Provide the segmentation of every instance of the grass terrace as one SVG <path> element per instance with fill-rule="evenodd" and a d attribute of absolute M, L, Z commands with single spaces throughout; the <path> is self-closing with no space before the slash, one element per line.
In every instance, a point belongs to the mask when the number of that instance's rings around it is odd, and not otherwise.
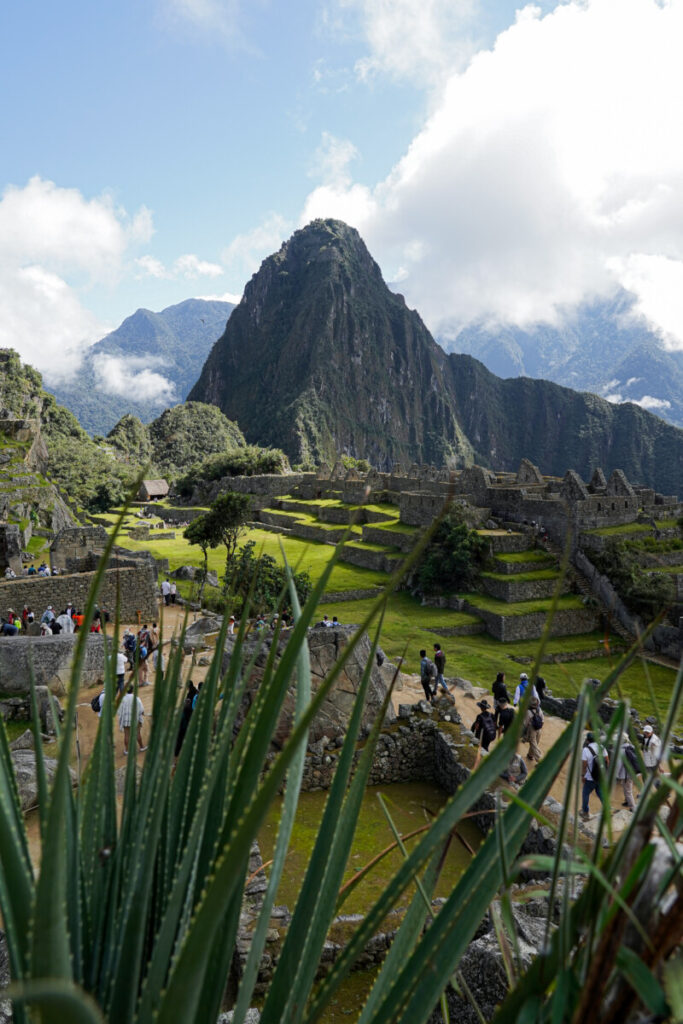
<path fill-rule="evenodd" d="M 523 615 L 542 612 L 546 613 L 550 611 L 553 602 L 551 598 L 519 602 L 507 602 L 485 595 L 477 593 L 467 593 L 460 595 L 472 605 L 483 610 L 506 616 Z M 558 610 L 584 608 L 583 599 L 577 595 L 570 594 L 559 597 L 557 605 Z M 512 579 L 517 580 L 517 575 Z"/>

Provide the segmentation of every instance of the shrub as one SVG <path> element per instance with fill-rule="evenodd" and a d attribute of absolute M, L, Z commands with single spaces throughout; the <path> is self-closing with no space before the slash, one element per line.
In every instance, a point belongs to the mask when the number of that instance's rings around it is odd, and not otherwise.
<path fill-rule="evenodd" d="M 249 476 L 264 474 L 282 474 L 289 471 L 289 463 L 286 455 L 281 450 L 273 448 L 263 448 L 253 445 L 245 446 L 214 454 L 195 464 L 182 476 L 176 481 L 176 489 L 181 496 L 190 497 L 194 490 L 222 478 L 242 475 Z"/>
<path fill-rule="evenodd" d="M 598 570 L 608 577 L 624 602 L 631 611 L 647 619 L 651 619 L 674 603 L 676 599 L 675 584 L 671 574 L 644 571 L 639 565 L 632 549 L 627 548 L 617 540 L 611 538 L 602 551 L 594 552 L 591 557 Z"/>
<path fill-rule="evenodd" d="M 229 561 L 224 582 L 231 608 L 236 615 L 240 615 L 248 601 L 250 609 L 257 614 L 265 614 L 277 605 L 286 588 L 287 580 L 285 568 L 277 563 L 275 559 L 265 553 L 257 557 L 254 553 L 256 546 L 254 540 L 246 542 L 240 550 Z M 312 586 L 309 574 L 303 571 L 299 573 L 292 573 L 292 582 L 300 602 L 305 603 Z"/>
<path fill-rule="evenodd" d="M 475 586 L 482 568 L 487 548 L 484 539 L 474 530 L 470 529 L 459 506 L 452 506 L 442 518 L 432 536 L 417 570 L 416 578 L 419 591 L 425 594 L 448 593 L 471 588 Z"/>

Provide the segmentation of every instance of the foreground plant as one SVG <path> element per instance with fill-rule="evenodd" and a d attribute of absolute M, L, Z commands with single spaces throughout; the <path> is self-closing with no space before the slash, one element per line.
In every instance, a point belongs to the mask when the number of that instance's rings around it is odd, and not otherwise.
<path fill-rule="evenodd" d="M 41 863 L 37 878 L 32 867 L 4 727 L 0 728 L 0 899 L 10 956 L 16 1021 L 164 1024 L 213 1024 L 219 1014 L 235 947 L 250 850 L 273 800 L 286 782 L 284 808 L 266 895 L 237 997 L 235 1020 L 242 1023 L 249 1007 L 296 810 L 309 725 L 365 630 L 382 614 L 383 595 L 320 688 L 312 695 L 306 634 L 335 562 L 333 558 L 301 611 L 291 579 L 289 596 L 297 622 L 278 661 L 275 635 L 258 693 L 236 738 L 234 730 L 250 671 L 243 634 L 238 635 L 227 675 L 220 674 L 225 626 L 175 768 L 174 749 L 180 722 L 181 640 L 163 678 L 157 675 L 148 752 L 141 767 L 132 743 L 118 808 L 113 745 L 114 682 L 108 665 L 105 704 L 93 753 L 78 789 L 72 790 L 70 774 L 78 684 L 96 592 L 97 580 L 78 642 L 54 785 L 48 794 L 39 729 L 34 727 L 40 795 Z M 262 1013 L 262 1024 L 324 1021 L 330 1000 L 388 911 L 399 904 L 416 878 L 422 880 L 359 1020 L 424 1022 L 456 976 L 459 960 L 495 897 L 506 899 L 524 838 L 562 764 L 570 757 L 576 773 L 584 722 L 595 717 L 595 703 L 583 694 L 576 719 L 555 744 L 504 813 L 440 911 L 432 920 L 429 910 L 441 854 L 455 826 L 487 789 L 497 784 L 517 742 L 522 716 L 449 802 L 411 851 L 350 939 L 327 978 L 316 987 L 315 977 L 328 930 L 352 886 L 341 886 L 382 719 L 380 715 L 355 764 L 363 705 L 374 657 L 367 664 L 312 855 Z M 558 836 L 572 852 L 545 865 L 556 888 L 560 875 L 580 869 L 590 880 L 579 900 L 571 902 L 566 885 L 564 914 L 556 932 L 548 925 L 548 950 L 515 982 L 500 1019 L 560 1022 L 576 1019 L 588 989 L 599 1008 L 615 974 L 630 985 L 645 972 L 660 1009 L 671 1005 L 652 968 L 669 956 L 670 929 L 661 941 L 648 936 L 655 955 L 631 945 L 619 960 L 613 944 L 633 921 L 629 906 L 649 877 L 654 823 L 674 856 L 681 820 L 661 820 L 663 798 L 683 792 L 676 774 L 658 792 L 648 783 L 630 829 L 605 859 L 600 844 L 579 859 L 566 812 Z M 287 690 L 296 683 L 296 722 L 283 750 L 269 762 L 270 742 Z M 665 727 L 669 730 L 680 703 L 680 676 Z M 594 695 L 598 703 L 619 677 L 616 669 Z M 656 886 L 668 895 L 678 880 L 670 871 Z M 596 980 L 592 966 L 596 949 L 606 978 Z"/>

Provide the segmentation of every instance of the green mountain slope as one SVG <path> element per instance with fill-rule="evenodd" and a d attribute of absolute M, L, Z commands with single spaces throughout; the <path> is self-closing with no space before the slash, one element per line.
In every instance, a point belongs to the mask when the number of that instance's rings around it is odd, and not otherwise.
<path fill-rule="evenodd" d="M 174 401 L 184 400 L 214 342 L 223 332 L 234 304 L 215 300 L 190 299 L 158 312 L 140 308 L 117 328 L 90 349 L 76 377 L 67 383 L 44 386 L 75 414 L 83 427 L 91 433 L 106 435 L 124 414 L 129 413 L 147 423 Z M 158 389 L 156 395 L 151 381 L 139 377 L 145 370 L 158 376 Z M 163 379 L 169 385 L 163 390 Z"/>

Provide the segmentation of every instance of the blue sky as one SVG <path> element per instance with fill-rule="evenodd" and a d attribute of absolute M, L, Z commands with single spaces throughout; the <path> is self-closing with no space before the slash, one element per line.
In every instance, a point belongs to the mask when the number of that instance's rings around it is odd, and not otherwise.
<path fill-rule="evenodd" d="M 11 345 L 50 376 L 70 373 L 88 346 L 140 306 L 156 309 L 195 295 L 237 295 L 262 258 L 311 216 L 340 216 L 358 227 L 384 271 L 433 329 L 453 338 L 464 323 L 555 321 L 579 302 L 625 287 L 633 291 L 637 310 L 671 347 L 683 347 L 683 153 L 680 138 L 682 0 L 572 0 L 526 7 L 489 0 L 296 0 L 288 4 L 265 0 L 129 0 L 55 3 L 5 4 L 0 20 L 0 82 L 2 86 L 0 189 L 0 345 Z"/>

